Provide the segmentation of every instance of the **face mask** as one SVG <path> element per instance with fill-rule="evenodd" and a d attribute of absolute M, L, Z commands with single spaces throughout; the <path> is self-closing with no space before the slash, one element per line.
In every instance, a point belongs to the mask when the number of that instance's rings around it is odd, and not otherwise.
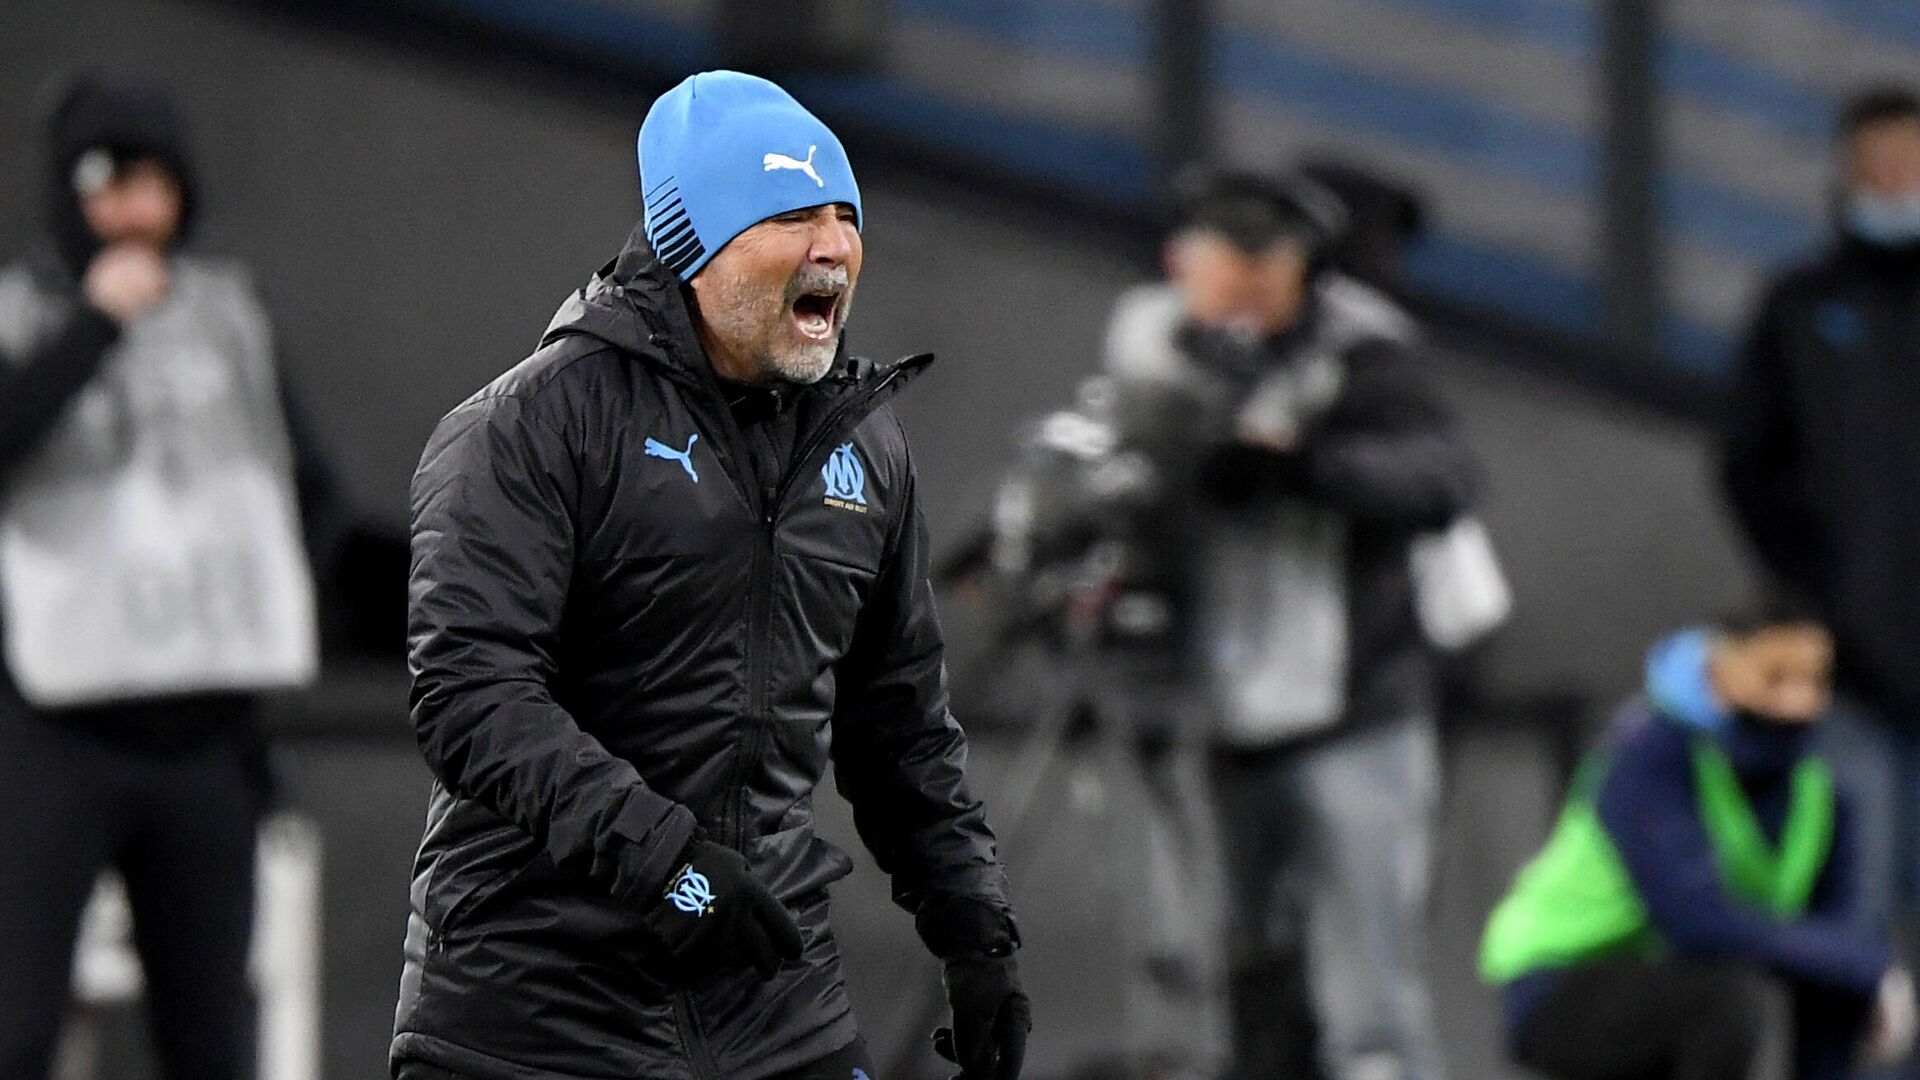
<path fill-rule="evenodd" d="M 1781 721 L 1761 713 L 1742 707 L 1733 707 L 1728 710 L 1729 716 L 1734 725 L 1748 731 L 1770 737 L 1785 737 L 1793 736 L 1806 729 L 1807 725 Z"/>
<path fill-rule="evenodd" d="M 1920 242 L 1920 193 L 1903 196 L 1890 196 L 1864 191 L 1854 191 L 1847 196 L 1845 211 L 1846 221 L 1851 232 L 1860 240 L 1882 247 L 1899 247 Z"/>
<path fill-rule="evenodd" d="M 1808 752 L 1812 730 L 1811 725 L 1781 723 L 1745 710 L 1733 709 L 1729 725 L 1719 733 L 1722 748 L 1742 771 L 1764 772 L 1791 765 Z"/>

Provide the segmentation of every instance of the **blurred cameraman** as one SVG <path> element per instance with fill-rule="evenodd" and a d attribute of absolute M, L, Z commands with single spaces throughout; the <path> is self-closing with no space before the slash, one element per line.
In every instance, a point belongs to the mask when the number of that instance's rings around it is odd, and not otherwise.
<path fill-rule="evenodd" d="M 1157 465 L 1158 520 L 1183 533 L 1185 574 L 1165 574 L 1181 603 L 1191 665 L 1208 707 L 1213 782 L 1229 895 L 1228 950 L 1236 1075 L 1263 1078 L 1285 1066 L 1268 1001 L 1290 955 L 1304 954 L 1322 1072 L 1336 1080 L 1435 1080 L 1442 1069 L 1420 966 L 1432 815 L 1437 785 L 1433 657 L 1416 614 L 1410 551 L 1416 535 L 1445 529 L 1467 508 L 1473 465 L 1448 418 L 1416 381 L 1412 323 L 1381 295 L 1326 268 L 1326 255 L 1346 226 L 1344 206 L 1307 178 L 1226 172 L 1186 176 L 1177 194 L 1177 224 L 1165 246 L 1168 282 L 1134 289 L 1119 299 L 1108 333 L 1106 363 L 1123 438 Z"/>

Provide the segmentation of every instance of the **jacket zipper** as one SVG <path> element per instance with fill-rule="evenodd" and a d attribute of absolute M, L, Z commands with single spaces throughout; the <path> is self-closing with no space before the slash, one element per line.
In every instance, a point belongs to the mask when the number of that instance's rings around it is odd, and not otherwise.
<path fill-rule="evenodd" d="M 875 385 L 835 409 L 796 452 L 770 500 L 755 508 L 759 518 L 750 579 L 754 594 L 749 627 L 749 717 L 753 725 L 734 772 L 734 790 L 727 833 L 734 850 L 744 852 L 748 787 L 746 781 L 752 762 L 757 759 L 769 723 L 766 700 L 766 658 L 773 591 L 770 568 L 774 557 L 779 512 L 802 466 L 832 436 L 840 431 L 855 409 L 870 405 L 914 363 L 910 359 L 894 366 Z M 677 990 L 672 996 L 675 1019 L 695 1080 L 718 1080 L 719 1071 L 695 1022 L 689 993 Z M 763 494 L 756 484 L 742 484 L 745 491 Z M 723 428 L 738 436 L 738 428 L 729 423 Z"/>
<path fill-rule="evenodd" d="M 749 627 L 749 717 L 752 723 L 736 772 L 730 833 L 732 847 L 744 855 L 749 771 L 758 757 L 771 721 L 766 702 L 766 657 L 773 592 L 772 572 L 779 514 L 805 463 L 831 438 L 844 431 L 849 417 L 858 412 L 861 420 L 871 411 L 871 405 L 915 362 L 907 360 L 889 369 L 876 383 L 834 409 L 794 453 L 783 477 L 764 507 L 754 551 L 753 585 L 755 592 Z"/>
<path fill-rule="evenodd" d="M 718 1080 L 720 1074 L 708 1048 L 695 1023 L 692 1010 L 691 995 L 686 991 L 676 991 L 672 996 L 675 1021 L 687 1054 L 690 1068 L 696 1080 Z"/>
<path fill-rule="evenodd" d="M 719 430 L 728 438 L 714 440 L 713 450 L 723 472 L 751 513 L 758 515 L 764 512 L 754 499 L 761 489 L 749 477 L 750 470 L 738 469 L 733 451 L 745 441 L 729 410 L 724 407 L 711 411 L 702 409 L 709 400 L 710 386 L 671 370 L 666 376 L 689 393 L 682 399 L 699 422 L 702 411 L 707 411 L 708 430 Z M 691 992 L 677 989 L 670 994 L 675 1024 L 695 1080 L 720 1080 L 720 1071 L 694 1017 Z M 672 337 L 649 320 L 650 343 L 671 351 Z"/>
<path fill-rule="evenodd" d="M 731 833 L 731 847 L 744 853 L 749 770 L 760 753 L 762 739 L 768 726 L 766 695 L 767 636 L 770 622 L 773 590 L 771 581 L 777 519 L 776 502 L 764 508 L 756 533 L 751 575 L 754 590 L 749 627 L 749 717 L 751 725 L 738 767 Z"/>

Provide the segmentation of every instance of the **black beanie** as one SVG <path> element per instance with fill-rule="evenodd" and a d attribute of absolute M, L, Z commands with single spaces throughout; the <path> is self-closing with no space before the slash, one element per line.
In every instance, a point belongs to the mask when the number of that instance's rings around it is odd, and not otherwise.
<path fill-rule="evenodd" d="M 62 262 L 77 279 L 102 245 L 85 220 L 75 172 L 82 158 L 94 151 L 106 153 L 115 171 L 141 158 L 157 161 L 174 176 L 182 191 L 181 221 L 173 239 L 176 244 L 186 236 L 194 205 L 194 182 L 187 159 L 183 125 L 167 91 L 154 84 L 100 74 L 90 74 L 71 79 L 46 116 L 49 222 Z"/>
<path fill-rule="evenodd" d="M 1177 172 L 1172 184 L 1170 208 L 1174 228 L 1200 228 L 1219 233 L 1244 251 L 1253 252 L 1283 238 L 1296 238 L 1318 256 L 1343 237 L 1349 225 L 1349 212 L 1339 197 L 1311 177 L 1297 173 L 1268 174 L 1236 169 L 1215 170 L 1202 166 L 1189 166 Z"/>

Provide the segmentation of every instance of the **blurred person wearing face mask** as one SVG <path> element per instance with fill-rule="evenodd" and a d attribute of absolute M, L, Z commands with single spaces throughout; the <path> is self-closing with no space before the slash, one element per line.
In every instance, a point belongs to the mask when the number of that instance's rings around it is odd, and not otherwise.
<path fill-rule="evenodd" d="M 1859 94 L 1843 110 L 1838 132 L 1837 241 L 1825 255 L 1783 273 L 1767 292 L 1754 321 L 1724 423 L 1724 483 L 1732 508 L 1769 574 L 1812 607 L 1831 628 L 1835 639 L 1837 697 L 1834 718 L 1820 733 L 1827 753 L 1859 789 L 1864 907 L 1873 919 L 1913 921 L 1920 892 L 1920 429 L 1912 420 L 1920 408 L 1920 97 L 1906 87 L 1881 87 Z"/>
<path fill-rule="evenodd" d="M 1326 268 L 1326 255 L 1344 227 L 1343 207 L 1305 177 L 1198 171 L 1182 178 L 1166 250 L 1167 281 L 1123 294 L 1109 324 L 1105 364 L 1121 438 L 1153 464 L 1160 546 L 1176 554 L 1186 665 L 1202 719 L 1228 894 L 1227 958 L 1234 1076 L 1286 1075 L 1305 1065 L 1287 1039 L 1281 984 L 1296 979 L 1304 956 L 1305 998 L 1318 1026 L 1318 1069 L 1336 1080 L 1436 1080 L 1442 1069 L 1420 965 L 1431 819 L 1437 788 L 1434 657 L 1416 616 L 1408 553 L 1416 535 L 1446 527 L 1469 506 L 1472 460 L 1446 414 L 1419 383 L 1412 321 L 1377 292 Z"/>
<path fill-rule="evenodd" d="M 413 722 L 436 783 L 417 868 L 391 1062 L 402 1080 L 610 1076 L 841 1080 L 874 1072 L 851 1010 L 828 913 L 828 886 L 852 872 L 852 859 L 814 832 L 812 798 L 830 761 L 861 836 L 930 950 L 943 961 L 952 1021 L 934 1040 L 968 1080 L 1016 1080 L 1031 1018 L 1015 967 L 1018 937 L 993 836 L 963 774 L 967 740 L 947 707 L 942 638 L 931 600 L 929 540 L 904 433 L 888 402 L 933 359 L 921 355 L 883 366 L 846 354 L 841 339 L 863 266 L 862 199 L 840 140 L 778 85 L 734 71 L 692 75 L 652 104 L 637 138 L 644 217 L 620 252 L 559 308 L 536 352 L 446 415 L 429 440 L 413 484 L 413 566 L 409 619 Z"/>
<path fill-rule="evenodd" d="M 97 75 L 72 81 L 47 118 L 50 244 L 0 271 L 0 777 L 0 1075 L 44 1077 L 65 1006 L 77 921 L 102 869 L 118 870 L 131 905 L 158 1057 L 168 1078 L 205 1080 L 252 1075 L 246 964 L 252 921 L 256 821 L 268 797 L 263 750 L 251 719 L 261 694 L 305 683 L 318 663 L 305 517 L 330 490 L 314 461 L 291 443 L 266 316 L 238 266 L 181 252 L 197 201 L 179 119 L 163 91 L 135 82 Z"/>
<path fill-rule="evenodd" d="M 1838 1080 L 1904 1056 L 1915 1032 L 1912 981 L 1894 962 L 1886 935 L 1862 918 L 1860 815 L 1846 776 L 1816 753 L 1815 727 L 1827 709 L 1833 648 L 1825 628 L 1802 615 L 1782 610 L 1676 634 L 1650 653 L 1645 693 L 1622 708 L 1604 748 L 1584 763 L 1554 834 L 1491 916 L 1482 948 L 1482 973 L 1504 988 L 1510 1048 L 1528 1068 L 1562 1080 L 1711 1080 Z"/>

